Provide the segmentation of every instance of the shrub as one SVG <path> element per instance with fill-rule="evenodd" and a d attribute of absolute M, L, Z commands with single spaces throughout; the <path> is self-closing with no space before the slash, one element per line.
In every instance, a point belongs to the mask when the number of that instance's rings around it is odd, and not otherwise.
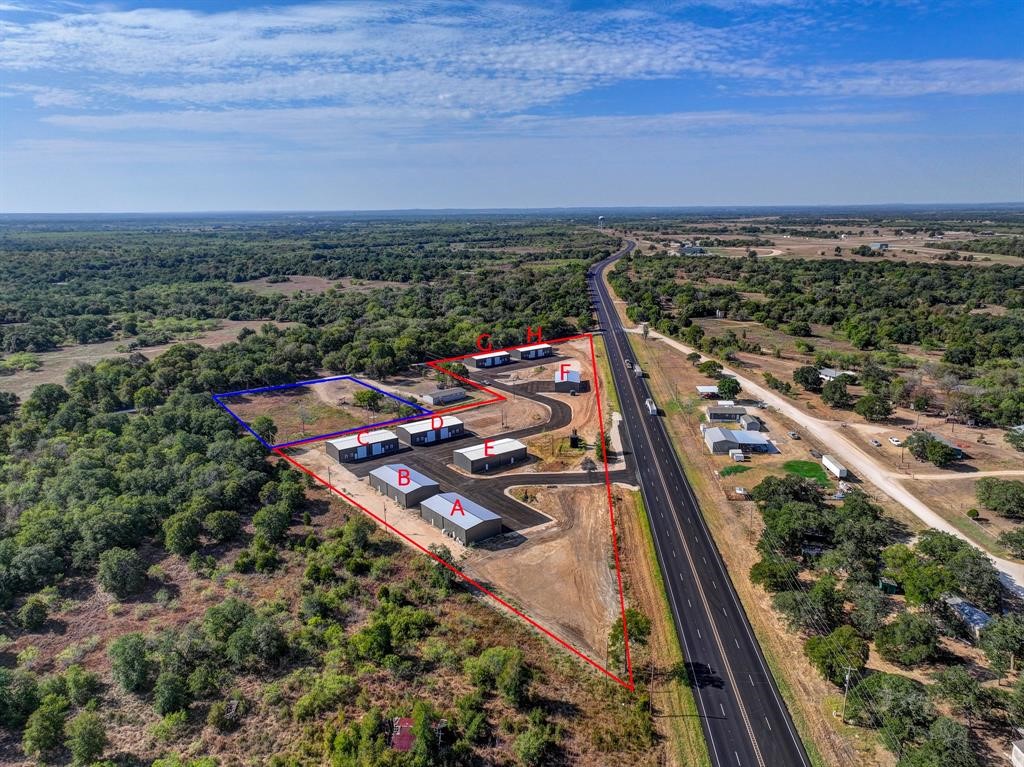
<path fill-rule="evenodd" d="M 65 688 L 67 696 L 71 702 L 78 706 L 83 706 L 91 700 L 99 693 L 101 686 L 100 678 L 97 674 L 87 671 L 77 664 L 69 666 L 64 675 Z"/>
<path fill-rule="evenodd" d="M 316 679 L 310 691 L 298 699 L 294 706 L 294 715 L 297 720 L 304 720 L 312 717 L 334 706 L 344 700 L 353 698 L 359 690 L 357 682 L 351 677 L 327 670 L 323 675 Z"/>
<path fill-rule="evenodd" d="M 904 612 L 894 622 L 880 628 L 875 637 L 875 644 L 879 655 L 888 661 L 904 666 L 913 666 L 934 658 L 938 648 L 938 632 L 933 623 L 927 616 L 921 613 Z"/>
<path fill-rule="evenodd" d="M 496 688 L 511 705 L 518 706 L 523 702 L 531 676 L 529 667 L 525 664 L 524 655 L 519 648 L 493 647 L 487 649 L 474 659 L 467 659 L 464 664 L 464 669 L 471 682 L 482 689 Z"/>
<path fill-rule="evenodd" d="M 131 633 L 120 637 L 112 643 L 109 651 L 114 679 L 128 692 L 139 692 L 147 688 L 152 672 L 152 663 L 148 658 L 146 641 L 142 635 L 137 633 Z"/>
<path fill-rule="evenodd" d="M 186 709 L 190 701 L 187 681 L 182 675 L 173 671 L 163 671 L 157 678 L 154 688 L 154 709 L 162 716 Z"/>
<path fill-rule="evenodd" d="M 33 595 L 27 599 L 25 603 L 18 611 L 18 620 L 21 626 L 29 631 L 37 631 L 43 627 L 47 621 L 49 612 L 47 602 L 45 598 L 39 595 Z"/>
<path fill-rule="evenodd" d="M 20 669 L 13 670 L 0 667 L 0 724 L 12 730 L 21 728 L 33 711 L 37 708 L 40 697 L 36 678 L 33 673 Z"/>
<path fill-rule="evenodd" d="M 212 512 L 204 518 L 203 525 L 208 534 L 218 542 L 224 542 L 235 539 L 242 529 L 242 521 L 240 516 L 234 511 L 221 510 Z"/>
<path fill-rule="evenodd" d="M 762 586 L 766 591 L 773 592 L 783 591 L 792 587 L 800 569 L 799 565 L 795 561 L 779 556 L 772 556 L 764 558 L 751 567 L 750 574 L 750 579 L 754 584 Z"/>
<path fill-rule="evenodd" d="M 198 547 L 201 525 L 198 516 L 190 512 L 182 511 L 169 517 L 163 522 L 164 542 L 165 547 L 169 552 L 184 556 L 188 555 Z"/>
<path fill-rule="evenodd" d="M 804 645 L 804 654 L 824 678 L 838 686 L 844 683 L 848 669 L 857 675 L 865 667 L 869 653 L 868 644 L 858 635 L 852 626 L 843 625 L 826 636 L 817 636 L 809 638 Z"/>
<path fill-rule="evenodd" d="M 44 697 L 39 706 L 28 718 L 24 731 L 22 743 L 26 755 L 37 757 L 58 747 L 61 743 L 68 706 L 68 701 L 62 696 L 52 694 Z"/>
<path fill-rule="evenodd" d="M 248 702 L 242 693 L 238 691 L 233 691 L 227 700 L 216 702 L 211 706 L 206 720 L 207 724 L 224 733 L 231 732 L 237 728 L 248 712 Z"/>
<path fill-rule="evenodd" d="M 101 756 L 107 744 L 107 737 L 105 728 L 101 718 L 96 712 L 86 710 L 81 712 L 68 723 L 65 729 L 66 737 L 65 744 L 70 751 L 74 765 L 84 765 L 92 763 Z"/>
<path fill-rule="evenodd" d="M 136 551 L 115 547 L 100 553 L 98 577 L 101 587 L 119 599 L 124 599 L 142 589 L 145 583 L 145 566 L 141 558 Z"/>

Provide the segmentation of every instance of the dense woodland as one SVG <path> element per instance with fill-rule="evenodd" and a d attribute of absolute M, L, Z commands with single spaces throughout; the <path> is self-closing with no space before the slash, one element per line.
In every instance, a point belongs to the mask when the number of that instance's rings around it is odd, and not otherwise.
<path fill-rule="evenodd" d="M 548 764 L 581 759 L 630 759 L 651 749 L 655 739 L 647 701 L 578 668 L 522 627 L 472 600 L 436 562 L 409 554 L 353 510 L 309 499 L 310 483 L 267 452 L 211 400 L 210 392 L 307 378 L 325 369 L 385 376 L 428 358 L 463 353 L 483 329 L 502 342 L 520 341 L 526 325 L 543 325 L 548 337 L 590 325 L 584 278 L 586 267 L 616 243 L 565 226 L 485 223 L 367 223 L 350 232 L 291 231 L 7 231 L 2 256 L 5 345 L 15 350 L 128 335 L 131 316 L 175 320 L 241 317 L 298 322 L 284 330 L 270 323 L 217 349 L 184 343 L 152 360 L 139 353 L 73 369 L 64 385 L 42 384 L 23 402 L 0 396 L 0 632 L 0 762 L 92 763 L 208 766 L 235 763 L 367 765 Z M 407 287 L 259 297 L 228 282 L 290 272 L 407 282 Z M 387 741 L 394 716 L 412 716 L 417 745 L 407 754 L 392 751 Z M 107 610 L 93 627 L 75 624 L 79 611 Z M 87 635 L 54 654 L 54 638 L 64 632 Z M 144 631 L 119 628 L 156 615 Z M 621 703 L 608 715 L 609 696 Z"/>

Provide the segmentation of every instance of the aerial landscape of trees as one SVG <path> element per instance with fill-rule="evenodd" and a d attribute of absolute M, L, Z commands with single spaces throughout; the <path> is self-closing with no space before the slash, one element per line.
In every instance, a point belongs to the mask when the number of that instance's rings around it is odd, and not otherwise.
<path fill-rule="evenodd" d="M 589 752 L 647 751 L 655 737 L 646 699 L 554 662 L 557 653 L 521 626 L 477 603 L 424 556 L 412 556 L 353 509 L 312 496 L 311 484 L 242 431 L 209 393 L 286 382 L 337 370 L 385 377 L 424 360 L 466 352 L 483 329 L 505 344 L 521 341 L 526 325 L 542 325 L 547 338 L 589 327 L 593 321 L 584 283 L 586 268 L 615 244 L 602 236 L 561 225 L 487 222 L 297 226 L 237 225 L 199 235 L 184 226 L 4 232 L 0 331 L 5 351 L 44 351 L 60 345 L 130 337 L 142 318 L 258 319 L 265 325 L 215 349 L 183 342 L 151 360 L 139 352 L 74 367 L 63 382 L 42 384 L 23 400 L 0 398 L 0 594 L 4 639 L 0 672 L 0 761 L 90 764 L 113 750 L 156 765 L 214 765 L 233 756 L 281 766 L 319 761 L 341 765 L 478 764 L 499 752 L 521 765 L 549 764 L 568 738 L 580 738 Z M 367 289 L 260 295 L 233 283 L 287 273 L 394 281 Z M 394 716 L 412 717 L 416 746 L 405 755 L 391 750 L 387 738 Z M 609 699 L 622 700 L 621 716 L 591 718 Z"/>

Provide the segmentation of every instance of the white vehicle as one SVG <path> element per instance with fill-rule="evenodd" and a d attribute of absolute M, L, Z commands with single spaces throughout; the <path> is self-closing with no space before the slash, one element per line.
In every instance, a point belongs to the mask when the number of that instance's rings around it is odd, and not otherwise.
<path fill-rule="evenodd" d="M 901 439 L 897 437 L 893 436 L 888 438 L 888 440 L 892 445 L 896 446 L 900 446 L 903 444 Z"/>
<path fill-rule="evenodd" d="M 640 365 L 638 364 L 634 366 L 633 370 L 635 377 L 640 378 L 644 378 L 644 373 Z"/>
<path fill-rule="evenodd" d="M 631 360 L 625 358 L 624 363 L 624 364 L 627 369 L 632 369 L 632 364 Z"/>
<path fill-rule="evenodd" d="M 653 399 L 647 397 L 645 404 L 647 408 L 650 415 L 658 415 L 658 409 Z"/>

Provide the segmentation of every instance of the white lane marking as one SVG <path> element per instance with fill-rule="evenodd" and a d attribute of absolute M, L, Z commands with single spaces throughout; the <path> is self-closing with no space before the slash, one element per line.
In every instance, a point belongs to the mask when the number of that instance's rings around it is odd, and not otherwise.
<path fill-rule="evenodd" d="M 724 705 L 720 703 L 720 709 L 723 717 L 724 719 L 725 715 Z"/>

